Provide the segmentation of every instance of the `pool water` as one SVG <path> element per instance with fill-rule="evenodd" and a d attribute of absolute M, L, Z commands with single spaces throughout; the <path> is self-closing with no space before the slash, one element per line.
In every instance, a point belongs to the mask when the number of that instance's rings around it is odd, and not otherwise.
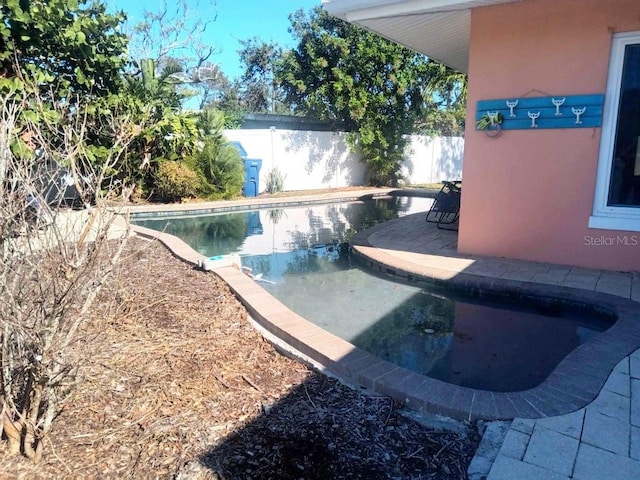
<path fill-rule="evenodd" d="M 566 355 L 611 325 L 612 319 L 585 308 L 496 297 L 479 297 L 430 285 L 408 285 L 355 268 L 346 261 L 340 261 L 320 272 L 296 272 L 289 275 L 286 282 L 264 285 L 272 294 L 290 308 L 324 329 L 379 357 L 416 372 L 457 385 L 492 391 L 522 391 L 540 385 Z"/>
<path fill-rule="evenodd" d="M 346 242 L 358 231 L 394 217 L 428 210 L 432 200 L 416 197 L 391 197 L 362 202 L 307 206 L 191 217 L 133 219 L 137 224 L 174 234 L 206 256 L 240 253 L 244 265 L 250 268 L 262 286 L 292 310 L 326 330 L 379 357 L 416 372 L 457 385 L 492 391 L 522 391 L 539 385 L 568 353 L 609 327 L 614 319 L 583 306 L 496 297 L 480 297 L 427 284 L 406 284 L 359 267 Z"/>
<path fill-rule="evenodd" d="M 433 202 L 431 198 L 413 197 L 382 197 L 363 202 L 334 203 L 291 207 L 194 216 L 176 215 L 135 215 L 132 220 L 135 224 L 172 234 L 180 238 L 200 253 L 209 257 L 234 253 L 250 257 L 275 255 L 279 261 L 262 257 L 272 265 L 271 275 L 281 276 L 286 270 L 299 268 L 294 263 L 308 257 L 335 257 L 336 253 L 332 251 L 331 245 L 347 242 L 355 233 L 387 220 L 413 213 L 427 211 Z"/>

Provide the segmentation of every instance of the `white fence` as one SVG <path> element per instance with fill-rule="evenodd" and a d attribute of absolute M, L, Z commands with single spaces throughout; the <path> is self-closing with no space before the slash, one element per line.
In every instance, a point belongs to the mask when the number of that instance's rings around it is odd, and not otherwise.
<path fill-rule="evenodd" d="M 350 152 L 345 140 L 346 134 L 342 132 L 331 132 L 265 129 L 225 130 L 225 137 L 231 141 L 240 141 L 249 158 L 262 160 L 259 190 L 265 191 L 265 177 L 272 168 L 277 166 L 285 175 L 284 190 L 300 190 L 365 185 L 365 167 L 358 157 Z M 461 180 L 464 139 L 456 137 L 446 137 L 432 138 L 425 136 L 413 135 L 402 170 L 409 184 L 435 183 L 445 180 Z"/>

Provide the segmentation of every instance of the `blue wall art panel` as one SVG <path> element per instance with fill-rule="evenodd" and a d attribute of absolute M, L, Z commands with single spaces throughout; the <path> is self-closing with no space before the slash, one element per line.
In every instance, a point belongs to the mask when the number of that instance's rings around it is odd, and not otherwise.
<path fill-rule="evenodd" d="M 484 118 L 499 117 L 502 121 L 501 130 L 528 129 L 586 128 L 601 127 L 604 101 L 604 94 L 594 94 L 592 95 L 581 95 L 546 97 L 532 97 L 490 100 L 482 100 L 477 102 L 476 123 Z M 476 129 L 482 129 L 477 124 Z"/>

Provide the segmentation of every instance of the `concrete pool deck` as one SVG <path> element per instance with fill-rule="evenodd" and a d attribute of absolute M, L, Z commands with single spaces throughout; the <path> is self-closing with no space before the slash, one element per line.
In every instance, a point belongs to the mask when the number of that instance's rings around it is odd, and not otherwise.
<path fill-rule="evenodd" d="M 456 250 L 457 233 L 441 230 L 424 221 L 424 214 L 416 214 L 387 222 L 359 234 L 354 240 L 354 249 L 364 262 L 384 272 L 414 280 L 442 282 L 477 290 L 497 290 L 540 296 L 566 298 L 580 302 L 595 303 L 618 313 L 619 321 L 607 331 L 570 354 L 542 385 L 528 391 L 507 393 L 478 391 L 443 383 L 406 370 L 381 360 L 322 330 L 288 309 L 247 276 L 231 266 L 215 270 L 241 299 L 254 319 L 266 330 L 288 344 L 304 359 L 350 381 L 394 398 L 415 410 L 442 414 L 464 420 L 514 419 L 489 474 L 488 479 L 567 478 L 640 478 L 640 351 L 640 274 L 620 273 L 504 259 L 459 255 Z M 175 237 L 136 227 L 139 234 L 158 238 L 178 256 L 193 264 L 204 258 Z M 474 474 L 485 475 L 489 470 L 481 458 L 475 466 Z M 353 192 L 356 197 L 369 193 Z"/>

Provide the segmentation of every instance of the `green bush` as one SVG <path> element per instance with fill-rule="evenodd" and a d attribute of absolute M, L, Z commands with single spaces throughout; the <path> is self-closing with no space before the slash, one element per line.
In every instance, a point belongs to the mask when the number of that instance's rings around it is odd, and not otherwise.
<path fill-rule="evenodd" d="M 186 164 L 178 161 L 163 161 L 159 166 L 155 175 L 155 186 L 157 195 L 161 200 L 168 201 L 179 201 L 185 198 L 196 196 L 201 187 L 201 180 L 197 173 L 190 167 Z"/>
<path fill-rule="evenodd" d="M 201 196 L 212 199 L 228 199 L 240 195 L 244 179 L 244 166 L 240 155 L 234 147 L 228 144 L 223 134 L 225 123 L 225 114 L 215 109 L 210 108 L 199 113 L 197 120 L 198 128 L 202 136 L 201 148 L 191 157 L 187 160 L 190 165 L 200 176 L 201 183 L 199 192 Z"/>
<path fill-rule="evenodd" d="M 219 198 L 226 199 L 233 198 L 240 195 L 244 181 L 245 172 L 243 163 L 239 153 L 232 145 L 220 145 L 207 139 L 203 148 L 195 157 L 195 165 L 202 173 L 204 177 L 201 192 L 206 197 L 215 199 Z"/>

